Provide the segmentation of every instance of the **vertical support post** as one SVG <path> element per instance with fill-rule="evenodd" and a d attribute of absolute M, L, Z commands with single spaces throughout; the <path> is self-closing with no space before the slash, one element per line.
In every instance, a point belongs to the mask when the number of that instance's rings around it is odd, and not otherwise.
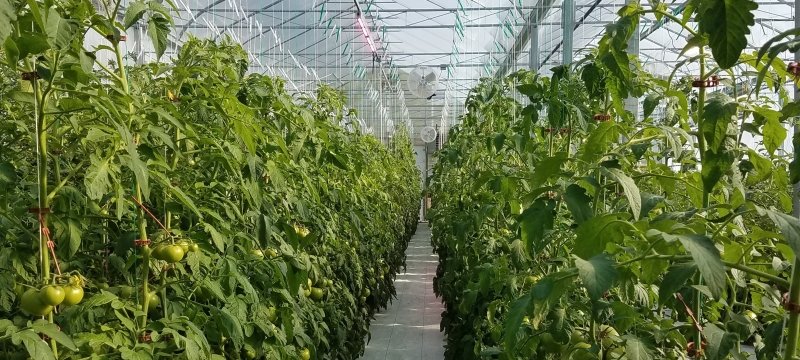
<path fill-rule="evenodd" d="M 530 36 L 531 40 L 531 44 L 529 54 L 529 69 L 537 72 L 540 66 L 539 49 L 539 28 L 537 24 L 530 24 L 531 32 Z"/>
<path fill-rule="evenodd" d="M 566 65 L 572 63 L 573 59 L 574 36 L 575 14 L 575 0 L 564 0 L 562 8 L 562 19 L 563 41 L 562 64 Z"/>
<path fill-rule="evenodd" d="M 796 217 L 800 217 L 800 183 L 793 184 L 793 215 Z M 800 28 L 800 0 L 794 0 L 794 24 L 795 28 Z M 794 86 L 794 101 L 800 101 L 800 88 Z M 795 136 L 800 136 L 800 125 L 794 125 L 794 131 Z M 794 52 L 794 62 L 800 62 L 800 51 Z M 792 149 L 796 157 L 799 154 L 798 149 Z"/>
<path fill-rule="evenodd" d="M 637 25 L 631 37 L 628 42 L 628 54 L 634 55 L 638 60 L 640 48 L 640 26 L 642 25 Z M 634 121 L 638 121 L 639 111 L 639 99 L 631 96 L 626 98 L 624 102 L 624 106 L 625 110 L 629 112 L 633 115 Z M 626 0 L 626 4 L 632 4 L 637 2 L 637 0 Z"/>
<path fill-rule="evenodd" d="M 144 53 L 142 41 L 142 32 L 141 27 L 137 22 L 133 27 L 134 50 L 135 56 L 135 63 L 138 65 L 144 64 L 145 59 L 144 58 Z"/>

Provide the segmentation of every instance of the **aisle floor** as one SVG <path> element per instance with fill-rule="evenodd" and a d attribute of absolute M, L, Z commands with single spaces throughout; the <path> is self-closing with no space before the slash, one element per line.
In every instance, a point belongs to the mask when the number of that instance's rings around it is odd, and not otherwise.
<path fill-rule="evenodd" d="M 371 337 L 362 360 L 440 360 L 444 358 L 444 344 L 443 335 L 439 329 L 443 307 L 440 301 L 433 293 L 432 283 L 438 261 L 437 256 L 433 253 L 430 243 L 431 232 L 427 224 L 421 223 L 411 241 L 407 251 L 407 268 L 405 273 L 400 273 L 395 281 L 398 297 L 382 312 L 377 314 L 370 327 Z"/>

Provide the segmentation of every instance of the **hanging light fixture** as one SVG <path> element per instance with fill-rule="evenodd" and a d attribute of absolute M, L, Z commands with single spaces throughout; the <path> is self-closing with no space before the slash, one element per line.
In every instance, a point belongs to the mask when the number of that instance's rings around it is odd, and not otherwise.
<path fill-rule="evenodd" d="M 377 49 L 374 41 L 372 38 L 371 33 L 367 25 L 360 7 L 357 0 L 353 0 L 356 7 L 356 19 L 359 26 L 370 48 L 373 55 L 377 55 Z"/>

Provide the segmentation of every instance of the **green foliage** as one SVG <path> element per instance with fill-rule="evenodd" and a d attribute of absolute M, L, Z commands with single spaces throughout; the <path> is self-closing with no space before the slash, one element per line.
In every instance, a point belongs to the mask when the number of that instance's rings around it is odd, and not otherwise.
<path fill-rule="evenodd" d="M 462 123 L 451 130 L 431 177 L 433 245 L 441 260 L 433 286 L 446 305 L 441 324 L 447 335 L 446 359 L 683 359 L 701 347 L 707 359 L 745 358 L 736 344 L 754 341 L 759 359 L 776 359 L 786 310 L 780 305 L 782 293 L 788 288 L 800 221 L 784 212 L 791 209 L 790 185 L 798 176 L 798 163 L 779 151 L 798 105 L 788 102 L 781 110 L 773 100 L 752 94 L 724 95 L 730 91 L 692 90 L 692 78 L 662 79 L 647 73 L 625 51 L 643 13 L 655 11 L 658 17 L 672 17 L 664 4 L 656 3 L 650 11 L 635 5 L 624 6 L 617 21 L 608 26 L 595 51 L 575 64 L 556 68 L 550 79 L 523 70 L 500 80 L 483 80 L 470 93 Z M 754 74 L 771 72 L 771 86 L 790 80 L 775 52 L 797 47 L 788 33 L 773 41 L 777 48 L 740 56 L 752 19 L 753 2 L 703 1 L 689 3 L 682 18 L 699 18 L 701 32 L 688 28 L 694 46 L 710 47 L 713 57 L 695 57 L 677 65 L 676 74 L 688 63 L 702 61 L 706 70 L 712 61 L 724 69 L 736 63 L 747 68 L 739 82 Z M 629 96 L 644 97 L 645 119 L 638 119 L 624 110 L 623 101 Z M 746 131 L 759 146 L 748 147 L 743 140 Z M 519 93 L 527 97 L 525 106 L 518 99 Z"/>
<path fill-rule="evenodd" d="M 146 26 L 158 53 L 163 52 L 172 19 L 161 1 L 131 2 L 124 18 L 96 13 L 90 1 L 46 2 L 28 1 L 29 6 L 17 7 L 16 21 L 0 21 L 23 31 L 8 38 L 4 64 L 0 64 L 0 202 L 0 318 L 0 358 L 12 358 L 22 352 L 35 359 L 164 359 L 240 359 L 253 354 L 260 359 L 294 359 L 305 348 L 317 359 L 355 359 L 362 353 L 371 317 L 395 295 L 394 276 L 404 265 L 405 249 L 418 221 L 419 179 L 407 131 L 399 128 L 390 144 L 346 128 L 356 121 L 345 107 L 347 100 L 337 90 L 321 84 L 315 93 L 290 94 L 282 79 L 248 73 L 247 55 L 238 44 L 189 39 L 170 62 L 135 66 L 94 64 L 99 55 L 123 56 L 116 43 L 126 27 Z M 51 320 L 36 320 L 21 311 L 17 287 L 39 287 L 45 283 L 77 284 L 86 294 L 77 305 L 60 305 Z M 45 275 L 42 269 L 55 272 L 55 267 L 41 262 L 38 219 L 27 210 L 41 203 L 41 188 L 50 211 L 46 216 L 62 274 Z M 107 43 L 92 49 L 77 36 L 90 28 L 108 36 Z M 16 82 L 20 72 L 38 72 L 39 80 Z M 162 254 L 165 245 L 182 255 L 177 263 Z M 310 287 L 322 290 L 322 299 L 309 297 Z M 142 238 L 151 240 L 149 247 L 136 245 Z M 6 15 L 0 2 L 0 18 Z"/>
<path fill-rule="evenodd" d="M 758 7 L 755 1 L 747 0 L 708 0 L 699 2 L 698 21 L 700 30 L 708 35 L 709 44 L 715 59 L 721 68 L 730 68 L 738 62 L 740 56 L 747 45 L 747 36 L 750 32 L 750 27 L 755 24 L 755 17 L 753 13 Z"/>

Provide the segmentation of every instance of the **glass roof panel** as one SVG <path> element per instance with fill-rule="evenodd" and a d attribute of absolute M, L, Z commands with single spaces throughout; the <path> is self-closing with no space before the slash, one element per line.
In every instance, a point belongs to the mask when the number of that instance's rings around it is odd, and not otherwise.
<path fill-rule="evenodd" d="M 230 38 L 242 44 L 251 56 L 251 71 L 277 75 L 289 79 L 289 86 L 298 91 L 310 91 L 320 82 L 326 82 L 343 90 L 365 120 L 364 126 L 377 134 L 389 134 L 392 124 L 407 123 L 416 129 L 426 126 L 446 126 L 454 122 L 471 87 L 482 77 L 529 67 L 534 59 L 540 64 L 539 70 L 545 73 L 563 61 L 563 7 L 566 0 L 206 0 L 175 0 L 179 9 L 170 43 L 172 53 L 190 36 L 217 39 Z M 676 63 L 685 59 L 681 54 L 687 35 L 679 25 L 669 22 L 658 22 L 651 15 L 640 23 L 640 58 L 648 70 L 666 75 Z M 574 0 L 573 57 L 579 58 L 597 44 L 606 25 L 616 20 L 618 10 L 626 4 L 625 0 Z M 756 24 L 749 38 L 750 44 L 762 44 L 771 37 L 793 26 L 794 3 L 781 0 L 760 0 Z M 430 67 L 439 79 L 435 96 L 423 99 L 410 92 L 406 80 L 409 72 L 420 66 Z M 146 40 L 138 47 L 144 60 L 152 60 L 153 54 Z M 678 15 L 683 1 L 673 1 L 667 6 Z M 366 36 L 358 22 L 358 8 L 368 31 Z M 695 70 L 691 66 L 683 69 L 687 74 Z M 367 36 L 371 39 L 376 52 L 371 49 Z M 537 34 L 536 41 L 531 40 L 531 33 Z M 537 46 L 532 53 L 531 44 L 535 42 Z"/>

